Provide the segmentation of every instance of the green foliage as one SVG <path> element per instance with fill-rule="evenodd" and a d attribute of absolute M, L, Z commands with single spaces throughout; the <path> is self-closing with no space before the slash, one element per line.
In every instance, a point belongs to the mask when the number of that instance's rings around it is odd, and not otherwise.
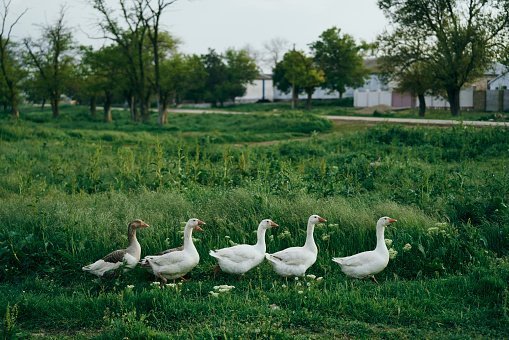
<path fill-rule="evenodd" d="M 42 27 L 41 37 L 36 41 L 29 39 L 23 40 L 27 51 L 25 60 L 29 67 L 32 74 L 31 79 L 33 79 L 37 85 L 31 87 L 35 90 L 42 90 L 36 97 L 49 98 L 54 117 L 59 117 L 59 103 L 61 94 L 68 89 L 72 81 L 72 76 L 74 65 L 74 58 L 73 54 L 75 49 L 72 30 L 64 24 L 64 12 L 62 8 L 57 19 L 53 24 Z"/>
<path fill-rule="evenodd" d="M 224 54 L 219 54 L 211 49 L 208 54 L 202 56 L 202 60 L 207 74 L 207 78 L 205 88 L 205 99 L 210 102 L 215 106 L 219 103 L 221 107 L 228 100 L 234 101 L 235 97 L 241 96 L 245 93 L 247 84 L 253 81 L 258 74 L 257 67 L 254 60 L 248 55 L 247 51 L 243 50 L 237 51 L 229 48 Z"/>
<path fill-rule="evenodd" d="M 323 71 L 325 76 L 324 87 L 332 91 L 337 91 L 341 98 L 347 87 L 357 87 L 363 85 L 368 72 L 364 65 L 363 57 L 361 52 L 364 47 L 361 45 L 357 45 L 353 37 L 347 34 L 341 35 L 341 30 L 335 26 L 326 30 L 320 35 L 318 40 L 310 44 L 310 47 L 316 62 Z"/>
<path fill-rule="evenodd" d="M 282 60 L 275 65 L 273 79 L 274 83 L 278 89 L 285 93 L 292 92 L 292 108 L 296 108 L 299 93 L 303 91 L 307 93 L 308 97 L 307 108 L 309 109 L 311 105 L 311 98 L 316 88 L 320 86 L 324 81 L 324 72 L 319 68 L 317 66 L 312 58 L 306 56 L 302 51 L 291 50 L 284 55 Z"/>
<path fill-rule="evenodd" d="M 9 303 L 7 303 L 5 314 L 3 321 L 3 327 L 2 331 L 3 339 L 15 339 L 16 337 L 16 325 L 18 317 L 19 310 L 17 305 L 16 304 L 11 307 Z"/>

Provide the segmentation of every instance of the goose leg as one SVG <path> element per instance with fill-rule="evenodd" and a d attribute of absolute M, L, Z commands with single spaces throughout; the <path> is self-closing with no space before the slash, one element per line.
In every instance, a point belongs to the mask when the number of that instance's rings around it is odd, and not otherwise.
<path fill-rule="evenodd" d="M 214 277 L 215 279 L 215 277 L 220 271 L 220 266 L 218 265 L 216 265 L 213 270 Z"/>
<path fill-rule="evenodd" d="M 161 274 L 157 274 L 156 277 L 159 277 L 157 278 L 161 279 L 160 286 L 162 287 L 167 283 L 167 279 L 163 276 Z"/>
<path fill-rule="evenodd" d="M 374 275 L 370 276 L 371 280 L 377 284 L 379 284 Z"/>

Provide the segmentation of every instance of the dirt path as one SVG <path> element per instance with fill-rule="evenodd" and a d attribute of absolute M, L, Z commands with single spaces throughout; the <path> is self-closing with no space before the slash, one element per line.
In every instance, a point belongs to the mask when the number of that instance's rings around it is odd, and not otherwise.
<path fill-rule="evenodd" d="M 418 125 L 450 126 L 459 125 L 464 125 L 480 127 L 494 126 L 499 127 L 509 127 L 509 122 L 480 121 L 466 121 L 450 120 L 428 119 L 397 118 L 366 117 L 346 116 L 327 116 L 325 117 L 333 121 L 356 122 L 383 123 L 405 124 Z"/>
<path fill-rule="evenodd" d="M 335 122 L 355 122 L 378 123 L 408 124 L 413 125 L 442 126 L 446 126 L 463 125 L 479 127 L 509 127 L 509 122 L 479 121 L 442 120 L 438 119 L 425 119 L 403 118 L 393 118 L 371 117 L 345 116 L 322 116 Z M 193 114 L 205 114 L 209 113 L 222 114 L 250 114 L 246 112 L 205 109 L 172 109 L 171 112 Z"/>

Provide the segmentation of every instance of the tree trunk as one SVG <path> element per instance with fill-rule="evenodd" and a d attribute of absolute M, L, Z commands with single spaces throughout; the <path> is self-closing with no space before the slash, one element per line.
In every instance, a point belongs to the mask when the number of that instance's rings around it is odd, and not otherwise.
<path fill-rule="evenodd" d="M 104 112 L 104 121 L 110 123 L 108 122 L 112 122 L 111 105 L 112 107 L 112 94 L 108 92 L 105 93 Z"/>
<path fill-rule="evenodd" d="M 44 110 L 46 101 L 46 98 L 43 98 L 42 101 L 41 106 L 41 110 Z"/>
<path fill-rule="evenodd" d="M 52 114 L 53 118 L 58 118 L 59 116 L 59 98 L 55 97 L 54 97 L 50 99 L 51 108 L 52 110 Z"/>
<path fill-rule="evenodd" d="M 291 108 L 294 109 L 296 108 L 297 104 L 298 96 L 295 85 L 293 83 L 292 86 L 292 104 Z"/>
<path fill-rule="evenodd" d="M 19 117 L 19 111 L 18 107 L 16 91 L 13 84 L 9 84 L 9 99 L 11 107 L 11 116 L 16 119 L 20 118 Z"/>
<path fill-rule="evenodd" d="M 426 109 L 426 105 L 425 98 L 424 94 L 418 94 L 419 108 L 419 117 L 424 117 L 425 115 Z"/>
<path fill-rule="evenodd" d="M 343 97 L 343 92 L 339 91 L 339 99 L 342 99 Z"/>
<path fill-rule="evenodd" d="M 141 106 L 140 106 L 143 122 L 148 123 L 150 120 L 150 109 L 151 111 L 150 104 L 150 98 L 149 96 L 140 102 Z"/>
<path fill-rule="evenodd" d="M 312 92 L 308 92 L 307 95 L 306 106 L 307 110 L 310 110 L 312 107 Z"/>
<path fill-rule="evenodd" d="M 163 125 L 167 124 L 168 120 L 168 115 L 167 104 L 165 100 L 162 100 L 160 103 L 159 111 L 158 120 L 159 125 L 163 126 Z"/>
<path fill-rule="evenodd" d="M 129 95 L 128 98 L 128 100 L 130 111 L 132 121 L 138 121 L 138 114 L 136 104 L 136 99 L 134 95 Z"/>
<path fill-rule="evenodd" d="M 448 101 L 450 105 L 450 109 L 452 116 L 459 116 L 460 114 L 460 89 L 458 88 L 449 88 L 451 89 L 447 89 Z"/>
<path fill-rule="evenodd" d="M 90 109 L 91 117 L 95 118 L 96 117 L 97 105 L 96 100 L 96 96 L 94 95 L 90 97 L 90 101 L 89 106 L 90 104 Z"/>

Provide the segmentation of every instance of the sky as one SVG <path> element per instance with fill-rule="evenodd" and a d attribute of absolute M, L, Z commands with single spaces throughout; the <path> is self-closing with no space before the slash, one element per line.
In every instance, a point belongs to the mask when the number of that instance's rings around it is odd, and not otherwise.
<path fill-rule="evenodd" d="M 277 38 L 283 38 L 300 50 L 308 51 L 308 45 L 317 39 L 323 31 L 334 26 L 339 27 L 343 33 L 348 33 L 358 40 L 373 41 L 388 23 L 376 4 L 377 0 L 190 0 L 179 0 L 166 9 L 162 23 L 163 28 L 179 38 L 182 42 L 180 50 L 185 53 L 204 54 L 210 47 L 221 53 L 228 48 L 242 48 L 247 45 L 256 50 L 262 50 L 264 42 Z M 11 0 L 10 13 L 9 18 L 14 18 L 25 9 L 29 9 L 15 27 L 13 32 L 16 40 L 30 36 L 36 38 L 40 36 L 41 25 L 53 24 L 58 17 L 60 6 L 65 5 L 66 10 L 65 21 L 67 26 L 72 27 L 76 41 L 83 44 L 99 47 L 103 44 L 96 24 L 101 17 L 92 7 L 89 0 Z M 119 0 L 107 0 L 113 6 Z"/>

